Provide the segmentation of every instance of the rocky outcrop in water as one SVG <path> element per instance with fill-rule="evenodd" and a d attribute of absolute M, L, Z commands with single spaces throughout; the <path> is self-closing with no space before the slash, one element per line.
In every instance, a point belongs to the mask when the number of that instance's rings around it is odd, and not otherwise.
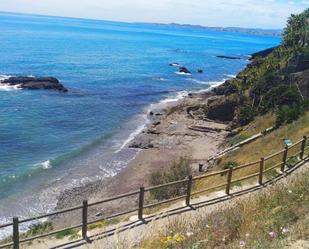
<path fill-rule="evenodd" d="M 225 59 L 238 60 L 243 59 L 241 57 L 231 56 L 218 55 L 215 57 Z"/>
<path fill-rule="evenodd" d="M 5 84 L 11 86 L 18 86 L 18 88 L 25 89 L 36 90 L 43 89 L 52 90 L 56 90 L 61 92 L 65 92 L 69 91 L 55 78 L 51 77 L 38 77 L 40 78 L 32 77 L 10 77 L 10 78 L 3 80 L 0 84 Z"/>
<path fill-rule="evenodd" d="M 265 57 L 272 53 L 275 49 L 279 47 L 280 46 L 276 46 L 276 47 L 269 48 L 255 53 L 251 54 L 251 60 L 252 60 L 258 57 Z"/>
<path fill-rule="evenodd" d="M 180 67 L 179 69 L 179 73 L 189 74 L 193 74 L 185 67 Z"/>

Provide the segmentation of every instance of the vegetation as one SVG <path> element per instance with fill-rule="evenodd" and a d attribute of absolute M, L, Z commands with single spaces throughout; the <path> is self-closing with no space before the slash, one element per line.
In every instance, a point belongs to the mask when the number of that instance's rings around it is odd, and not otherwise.
<path fill-rule="evenodd" d="M 309 230 L 309 218 L 308 214 L 309 198 L 307 194 L 307 190 L 309 186 L 309 171 L 307 170 L 303 175 L 299 175 L 297 179 L 285 184 L 278 185 L 269 190 L 239 200 L 234 204 L 230 206 L 222 206 L 211 213 L 202 211 L 194 216 L 178 218 L 169 220 L 166 229 L 160 231 L 143 240 L 142 248 L 155 248 L 174 249 L 186 248 L 190 249 L 215 248 L 276 248 L 291 248 L 291 241 L 304 240 L 308 238 Z"/>
<path fill-rule="evenodd" d="M 159 170 L 158 170 L 154 172 L 150 175 L 150 184 L 153 185 L 159 185 L 176 181 L 185 179 L 187 177 L 191 174 L 190 161 L 188 158 L 180 158 L 179 161 L 174 161 L 170 168 L 165 171 Z M 158 200 L 162 200 L 181 195 L 184 193 L 185 189 L 176 184 L 177 185 L 166 187 L 161 189 L 157 189 L 150 192 L 153 198 Z"/>
<path fill-rule="evenodd" d="M 114 218 L 112 219 L 100 221 L 96 223 L 88 225 L 88 229 L 91 230 L 103 228 L 110 225 L 114 225 L 119 223 L 120 221 L 120 219 L 118 218 Z"/>
<path fill-rule="evenodd" d="M 62 239 L 69 236 L 70 239 L 75 239 L 79 237 L 78 232 L 78 230 L 76 229 L 69 229 L 65 230 L 61 232 L 57 233 L 55 237 L 58 239 Z"/>
<path fill-rule="evenodd" d="M 309 27 L 308 29 L 309 21 L 309 8 L 302 13 L 298 15 L 290 15 L 292 16 L 288 19 L 288 23 L 287 26 L 284 31 L 283 35 L 284 39 L 283 44 L 285 46 L 303 46 L 308 47 L 309 45 Z"/>
<path fill-rule="evenodd" d="M 234 114 L 233 125 L 234 127 L 247 125 L 257 116 L 272 112 L 277 116 L 277 126 L 297 120 L 308 108 L 308 98 L 307 89 L 309 88 L 308 81 L 303 80 L 300 87 L 293 75 L 309 68 L 307 61 L 309 57 L 309 8 L 299 15 L 292 15 L 289 19 L 283 37 L 282 45 L 269 51 L 267 55 L 256 56 L 252 59 L 252 63 L 235 78 L 228 81 L 223 85 L 213 91 L 220 95 L 225 95 L 225 99 L 219 99 L 211 104 L 213 105 L 208 107 L 208 113 L 212 113 L 212 108 L 220 109 L 220 106 L 225 107 L 231 97 L 237 98 L 237 105 Z"/>
<path fill-rule="evenodd" d="M 305 112 L 299 119 L 288 124 L 282 126 L 272 132 L 266 134 L 261 138 L 243 146 L 241 149 L 233 151 L 221 158 L 218 162 L 219 168 L 223 169 L 231 162 L 237 163 L 239 165 L 250 162 L 258 160 L 262 157 L 269 155 L 278 151 L 284 148 L 283 139 L 289 138 L 294 143 L 300 140 L 305 135 L 309 135 L 309 112 Z M 240 138 L 243 136 L 251 136 L 262 130 L 265 130 L 267 126 L 269 127 L 274 125 L 276 121 L 273 115 L 269 114 L 270 115 L 262 116 L 260 117 L 248 125 L 249 126 L 244 127 L 242 132 L 233 139 Z M 280 155 L 278 158 L 274 158 L 274 162 L 278 162 L 282 159 Z M 248 174 L 244 169 L 243 173 Z"/>

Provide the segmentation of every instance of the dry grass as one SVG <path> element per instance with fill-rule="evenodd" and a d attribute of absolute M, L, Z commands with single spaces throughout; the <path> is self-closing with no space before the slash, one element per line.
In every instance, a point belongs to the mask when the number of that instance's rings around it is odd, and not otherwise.
<path fill-rule="evenodd" d="M 189 219 L 171 219 L 164 230 L 153 234 L 149 237 L 144 239 L 142 243 L 142 248 L 157 249 L 174 249 L 183 248 L 190 249 L 213 248 L 277 248 L 284 247 L 288 248 L 291 242 L 301 240 L 308 240 L 309 236 L 309 218 L 308 214 L 309 204 L 309 197 L 307 193 L 309 186 L 309 171 L 307 170 L 304 174 L 299 176 L 288 183 L 278 185 L 260 193 L 237 201 L 235 205 L 221 208 L 211 213 L 205 214 L 201 212 Z"/>
<path fill-rule="evenodd" d="M 274 131 L 251 143 L 246 145 L 240 150 L 235 151 L 230 153 L 224 157 L 222 159 L 219 163 L 219 166 L 223 167 L 226 163 L 231 161 L 239 164 L 243 164 L 252 161 L 258 160 L 262 157 L 276 152 L 284 148 L 283 139 L 286 138 L 290 138 L 294 143 L 301 139 L 304 135 L 309 134 L 309 112 L 308 112 L 298 120 L 292 123 L 282 127 Z M 264 128 L 270 124 L 263 125 L 263 118 L 261 117 L 254 122 L 249 126 L 252 127 L 243 132 L 247 135 L 253 135 L 253 133 L 257 133 L 266 129 Z M 271 116 L 265 116 L 265 123 L 270 123 L 272 118 Z"/>

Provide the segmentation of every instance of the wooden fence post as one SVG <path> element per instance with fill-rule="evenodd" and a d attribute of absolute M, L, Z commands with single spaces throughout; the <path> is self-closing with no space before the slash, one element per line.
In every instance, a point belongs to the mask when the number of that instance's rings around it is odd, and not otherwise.
<path fill-rule="evenodd" d="M 144 195 L 145 191 L 144 187 L 142 187 L 140 188 L 139 201 L 138 217 L 139 220 L 143 220 L 143 213 L 144 199 Z"/>
<path fill-rule="evenodd" d="M 83 239 L 87 240 L 87 228 L 88 212 L 88 201 L 86 200 L 83 201 L 82 216 L 82 235 Z"/>
<path fill-rule="evenodd" d="M 228 172 L 227 181 L 226 194 L 229 195 L 230 193 L 231 183 L 232 177 L 233 167 L 230 167 Z"/>
<path fill-rule="evenodd" d="M 259 185 L 261 185 L 263 184 L 263 174 L 265 162 L 265 159 L 263 158 L 261 158 L 260 164 L 259 177 L 259 181 L 258 179 Z"/>
<path fill-rule="evenodd" d="M 193 178 L 191 174 L 188 178 L 187 191 L 186 202 L 186 206 L 190 206 L 190 200 L 191 196 L 192 184 Z"/>
<path fill-rule="evenodd" d="M 285 150 L 283 156 L 283 158 L 281 168 L 281 172 L 284 172 L 287 159 L 288 153 L 288 151 L 289 147 L 287 146 L 286 145 Z"/>
<path fill-rule="evenodd" d="M 13 220 L 13 248 L 15 249 L 19 249 L 19 221 L 18 217 L 14 217 Z"/>
<path fill-rule="evenodd" d="M 305 136 L 304 135 L 303 140 L 301 144 L 301 148 L 300 159 L 303 160 L 304 156 L 305 148 L 307 137 Z"/>

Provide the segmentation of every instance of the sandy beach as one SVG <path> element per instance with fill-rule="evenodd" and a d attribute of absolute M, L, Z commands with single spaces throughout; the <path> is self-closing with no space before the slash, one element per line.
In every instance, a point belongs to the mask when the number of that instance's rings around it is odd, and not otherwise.
<path fill-rule="evenodd" d="M 86 199 L 90 202 L 94 202 L 109 197 L 137 190 L 142 186 L 149 186 L 149 176 L 153 171 L 169 167 L 173 161 L 177 160 L 181 157 L 186 157 L 190 159 L 193 173 L 198 175 L 198 164 L 203 164 L 203 171 L 211 170 L 212 165 L 207 162 L 207 159 L 224 149 L 224 142 L 229 130 L 227 124 L 206 119 L 204 114 L 194 108 L 196 105 L 206 105 L 209 100 L 216 98 L 211 91 L 196 93 L 190 93 L 182 99 L 176 102 L 170 103 L 163 109 L 149 112 L 150 124 L 128 144 L 129 147 L 138 148 L 139 151 L 134 159 L 117 175 L 108 179 L 91 183 L 62 193 L 58 200 L 57 209 L 61 209 L 81 204 Z M 129 200 L 125 199 L 125 203 L 117 202 L 108 203 L 99 208 L 90 210 L 90 216 L 108 215 L 115 212 L 120 212 L 136 205 L 136 198 Z M 53 221 L 60 226 L 71 224 L 72 215 L 64 217 L 57 217 Z M 76 218 L 81 216 L 76 213 Z"/>

